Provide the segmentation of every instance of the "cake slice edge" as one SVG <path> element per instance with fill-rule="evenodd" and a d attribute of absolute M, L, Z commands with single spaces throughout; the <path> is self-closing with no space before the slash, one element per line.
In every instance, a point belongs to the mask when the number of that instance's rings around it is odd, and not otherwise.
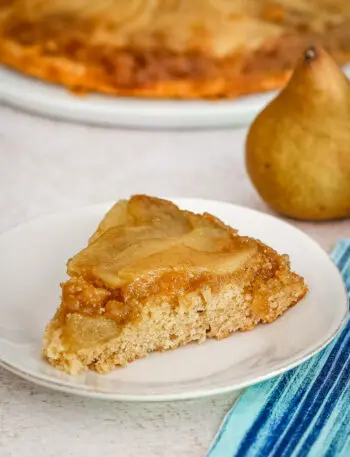
<path fill-rule="evenodd" d="M 46 329 L 43 354 L 52 365 L 70 374 L 75 375 L 88 369 L 94 370 L 100 373 L 107 373 L 118 366 L 124 366 L 155 351 L 166 351 L 196 341 L 200 343 L 209 338 L 221 339 L 230 336 L 233 332 L 251 330 L 261 323 L 270 323 L 303 298 L 308 290 L 302 278 L 289 270 L 288 263 L 285 257 L 279 256 L 280 266 L 273 277 L 266 281 L 259 279 L 253 283 L 227 282 L 220 289 L 213 292 L 208 285 L 177 298 L 175 307 L 173 298 L 168 300 L 164 297 L 150 297 L 141 309 L 141 314 L 137 320 L 118 324 L 115 320 L 105 316 L 89 316 L 78 313 L 66 313 L 62 304 Z"/>

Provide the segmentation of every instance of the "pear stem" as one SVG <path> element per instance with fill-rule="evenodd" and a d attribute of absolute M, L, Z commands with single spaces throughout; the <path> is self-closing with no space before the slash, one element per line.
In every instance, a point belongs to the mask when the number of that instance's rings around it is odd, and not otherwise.
<path fill-rule="evenodd" d="M 314 46 L 310 46 L 312 47 L 307 48 L 304 54 L 305 60 L 308 62 L 313 61 L 317 56 L 317 51 L 315 47 Z"/>

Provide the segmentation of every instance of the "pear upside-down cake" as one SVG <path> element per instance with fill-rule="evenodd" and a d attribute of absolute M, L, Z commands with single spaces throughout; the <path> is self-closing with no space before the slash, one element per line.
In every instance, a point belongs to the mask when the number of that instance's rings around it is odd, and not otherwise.
<path fill-rule="evenodd" d="M 273 249 L 254 239 L 242 236 L 210 214 L 200 215 L 181 210 L 171 202 L 138 194 L 127 201 L 121 200 L 107 213 L 86 247 L 68 262 L 69 280 L 62 284 L 62 302 L 54 317 L 47 327 L 44 340 L 44 355 L 52 365 L 73 375 L 90 368 L 104 374 L 117 366 L 123 366 L 154 351 L 163 351 L 181 346 L 193 341 L 203 342 L 207 338 L 225 338 L 235 331 L 252 329 L 258 324 L 271 322 L 306 295 L 307 289 L 302 278 L 290 270 L 289 261 L 287 255 L 278 255 Z"/>
<path fill-rule="evenodd" d="M 341 63 L 350 60 L 350 2 L 346 0 L 49 0 L 0 0 L 0 62 L 28 74 L 50 82 L 60 83 L 77 92 L 93 91 L 129 96 L 175 98 L 213 98 L 232 97 L 281 87 L 289 77 L 296 60 L 304 48 L 310 45 L 322 45 Z"/>

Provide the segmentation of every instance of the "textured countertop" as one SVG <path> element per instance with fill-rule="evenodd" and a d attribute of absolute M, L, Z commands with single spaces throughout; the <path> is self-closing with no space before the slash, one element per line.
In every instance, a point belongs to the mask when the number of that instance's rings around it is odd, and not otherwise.
<path fill-rule="evenodd" d="M 43 119 L 0 107 L 0 232 L 26 221 L 48 213 L 70 209 L 98 202 L 111 201 L 137 192 L 163 196 L 201 197 L 228 201 L 264 211 L 269 211 L 256 194 L 245 174 L 243 155 L 245 130 L 194 132 L 146 132 L 131 130 L 106 129 L 75 125 Z M 0 368 L 0 457 L 95 457 L 99 455 L 106 457 L 203 457 L 223 417 L 235 400 L 237 393 L 215 398 L 195 401 L 153 404 L 112 403 L 75 397 L 47 390 L 24 381 Z M 326 250 L 330 250 L 339 238 L 350 235 L 350 219 L 338 222 L 320 223 L 293 223 L 316 239 Z"/>

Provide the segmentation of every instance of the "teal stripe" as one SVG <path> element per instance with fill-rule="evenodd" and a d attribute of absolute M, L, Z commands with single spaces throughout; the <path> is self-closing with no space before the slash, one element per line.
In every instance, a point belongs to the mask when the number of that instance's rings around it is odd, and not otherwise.
<path fill-rule="evenodd" d="M 348 336 L 345 341 L 341 342 L 340 347 L 333 346 L 326 363 L 319 372 L 313 383 L 311 383 L 307 394 L 303 399 L 299 407 L 299 415 L 293 418 L 293 421 L 290 421 L 288 425 L 288 432 L 280 444 L 278 448 L 275 448 L 275 452 L 282 451 L 282 448 L 286 455 L 297 449 L 295 447 L 297 440 L 301 438 L 299 435 L 302 430 L 305 435 L 310 428 L 315 417 L 315 413 L 320 412 L 320 408 L 322 408 L 322 401 L 320 402 L 320 396 L 327 395 L 326 392 L 328 387 L 333 380 L 334 373 L 333 369 L 337 364 L 338 360 L 344 355 L 343 349 L 347 346 L 349 340 Z M 331 363 L 327 363 L 329 358 Z M 324 369 L 324 373 L 320 372 Z M 328 355 L 328 349 L 326 352 Z"/>
<path fill-rule="evenodd" d="M 217 436 L 212 446 L 207 455 L 207 457 L 226 455 L 222 453 L 226 448 L 231 449 L 236 449 L 247 430 L 246 425 L 249 421 L 252 414 L 256 415 L 265 405 L 270 393 L 279 382 L 279 378 L 274 378 L 262 384 L 258 384 L 246 390 L 244 395 L 236 402 L 237 408 L 233 408 L 228 414 L 225 419 L 220 432 Z M 231 422 L 231 418 L 234 414 L 236 418 L 235 423 L 235 433 L 226 433 L 227 429 Z M 249 409 L 241 405 L 244 398 L 244 403 L 249 404 Z"/>
<path fill-rule="evenodd" d="M 289 383 L 285 386 L 285 390 L 280 397 L 278 397 L 271 410 L 271 412 L 274 416 L 273 424 L 280 424 L 288 410 L 288 416 L 289 420 L 295 416 L 298 412 L 301 404 L 301 400 L 307 393 L 309 389 L 309 384 L 306 378 L 310 375 L 307 370 L 300 372 L 294 369 L 285 376 L 281 376 L 283 380 L 286 376 L 291 376 Z M 254 447 L 261 448 L 265 447 L 268 452 L 272 451 L 273 442 L 270 438 L 271 432 L 275 433 L 275 430 L 271 430 L 271 424 L 267 420 L 256 435 L 253 431 L 254 436 L 252 438 L 255 442 Z M 282 440 L 286 430 L 276 436 L 275 444 L 278 444 Z M 317 361 L 313 360 L 310 365 L 313 370 L 317 370 Z M 289 409 L 290 399 L 296 399 L 293 403 L 293 407 Z M 255 424 L 253 424 L 250 429 L 253 430 Z"/>
<path fill-rule="evenodd" d="M 350 402 L 344 401 L 348 395 L 346 391 L 350 386 L 350 382 L 348 382 L 344 389 L 339 408 L 333 410 L 330 418 L 325 427 L 323 427 L 322 431 L 312 449 L 312 453 L 309 457 L 318 457 L 324 448 L 325 456 L 332 457 L 339 455 L 346 446 L 350 436 L 345 433 L 343 428 L 347 426 L 350 419 Z"/>
<path fill-rule="evenodd" d="M 248 388 L 227 416 L 207 457 L 344 457 L 350 457 L 350 384 L 350 324 L 348 323 L 339 336 L 323 351 L 297 368 L 279 377 Z M 350 291 L 350 240 L 341 240 L 333 250 L 332 258 L 341 270 L 346 284 Z"/>
<path fill-rule="evenodd" d="M 339 395 L 339 389 L 342 393 L 350 374 L 349 355 L 343 366 L 337 376 L 331 389 L 318 405 L 319 409 L 312 419 L 310 424 L 304 432 L 303 439 L 298 444 L 294 451 L 298 456 L 298 451 L 300 452 L 304 449 L 311 449 L 312 447 L 317 441 L 322 431 L 327 425 L 333 411 L 337 411 L 338 408 L 342 408 Z M 285 451 L 288 452 L 288 447 Z"/>
<path fill-rule="evenodd" d="M 264 449 L 270 453 L 275 452 L 278 457 L 285 452 L 288 456 L 287 450 L 291 438 L 286 436 L 287 433 L 291 434 L 291 427 L 295 427 L 295 421 L 298 416 L 303 411 L 305 398 L 309 397 L 313 384 L 309 382 L 307 378 L 316 378 L 320 371 L 320 367 L 325 366 L 318 363 L 322 360 L 327 361 L 329 355 L 328 352 L 324 352 L 305 363 L 302 370 L 298 369 L 294 370 L 296 375 L 300 375 L 300 392 L 296 393 L 287 387 L 286 390 L 287 399 L 282 403 L 279 398 L 279 392 L 275 391 L 273 397 L 278 399 L 274 404 L 270 414 L 279 414 L 277 426 L 273 420 L 266 420 L 259 430 L 256 429 L 257 423 L 256 419 L 253 424 L 249 424 L 249 430 L 245 438 L 249 442 L 253 442 L 255 451 Z M 271 433 L 277 433 L 277 440 L 271 440 Z M 239 455 L 244 455 L 245 450 L 241 446 L 239 449 Z M 287 428 L 284 427 L 284 423 L 288 424 Z M 300 416 L 297 421 L 300 422 Z M 281 378 L 286 378 L 286 375 Z"/>

